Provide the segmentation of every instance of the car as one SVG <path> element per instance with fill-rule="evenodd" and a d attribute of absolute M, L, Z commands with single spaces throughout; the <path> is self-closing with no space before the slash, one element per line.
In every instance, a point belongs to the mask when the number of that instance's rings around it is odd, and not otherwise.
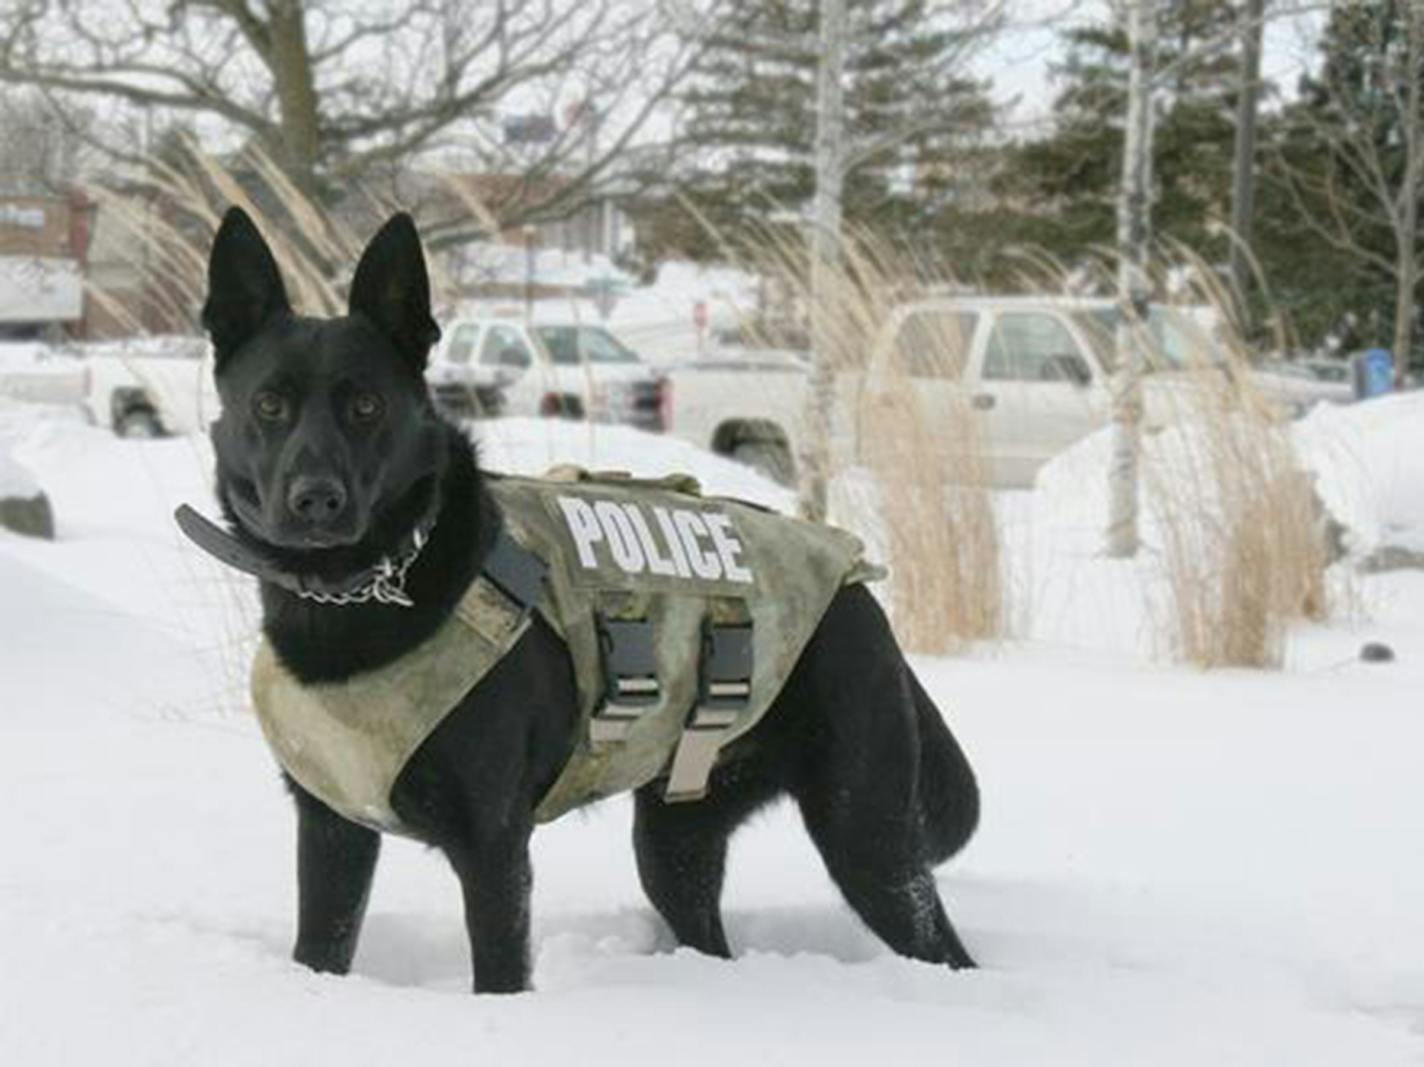
<path fill-rule="evenodd" d="M 531 320 L 516 313 L 459 317 L 449 323 L 429 362 L 425 377 L 438 406 L 453 417 L 497 414 L 556 416 L 626 424 L 658 432 L 665 426 L 667 380 L 602 325 L 569 318 L 543 317 Z"/>

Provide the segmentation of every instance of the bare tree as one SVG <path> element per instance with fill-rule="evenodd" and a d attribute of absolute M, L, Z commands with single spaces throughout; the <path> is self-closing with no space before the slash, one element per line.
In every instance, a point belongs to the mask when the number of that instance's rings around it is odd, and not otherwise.
<path fill-rule="evenodd" d="M 27 195 L 53 194 L 65 191 L 78 179 L 85 155 L 82 138 L 60 121 L 42 95 L 36 92 L 19 92 L 0 97 L 0 193 Z M 70 122 L 90 125 L 90 116 L 80 112 L 69 116 Z"/>
<path fill-rule="evenodd" d="M 1248 259 L 1251 237 L 1254 200 L 1255 151 L 1265 0 L 1246 0 L 1241 9 L 1241 67 L 1238 91 L 1232 173 L 1231 227 L 1232 235 L 1229 257 L 1231 281 L 1244 312 L 1246 305 L 1245 296 L 1251 280 Z"/>
<path fill-rule="evenodd" d="M 845 0 L 819 0 L 819 35 L 815 153 L 815 189 L 810 226 L 810 328 L 813 357 L 806 398 L 801 511 L 807 518 L 820 522 L 826 517 L 830 461 L 830 435 L 834 402 L 834 328 L 830 304 L 841 264 L 842 194 L 848 173 L 945 122 L 942 114 L 901 114 L 866 136 L 857 139 L 847 135 L 845 91 L 846 58 L 853 31 Z M 926 5 L 923 16 L 926 20 L 960 19 L 963 29 L 959 48 L 938 58 L 948 68 L 965 62 L 969 51 L 1001 26 L 1003 9 L 999 0 L 956 0 L 950 3 Z"/>
<path fill-rule="evenodd" d="M 1138 547 L 1138 529 L 1140 425 L 1142 414 L 1140 337 L 1149 294 L 1148 262 L 1151 240 L 1153 81 L 1152 58 L 1156 43 L 1155 0 L 1131 0 L 1128 18 L 1130 57 L 1128 98 L 1122 173 L 1117 212 L 1118 297 L 1121 309 L 1117 330 L 1117 379 L 1114 384 L 1112 456 L 1109 471 L 1109 519 L 1107 535 L 1107 554 L 1118 558 L 1134 556 Z"/>
<path fill-rule="evenodd" d="M 1393 347 L 1397 380 L 1402 383 L 1413 344 L 1419 285 L 1424 272 L 1424 245 L 1418 232 L 1420 199 L 1424 194 L 1424 8 L 1416 2 L 1386 2 L 1336 11 L 1337 50 L 1309 89 L 1308 99 L 1292 109 L 1287 118 L 1287 140 L 1275 146 L 1273 169 L 1295 204 L 1297 219 L 1325 243 L 1393 281 L 1395 296 Z M 1312 147 L 1307 155 L 1292 150 L 1303 139 Z"/>
<path fill-rule="evenodd" d="M 425 152 L 458 149 L 485 171 L 522 176 L 492 210 L 505 226 L 570 210 L 594 187 L 612 177 L 613 166 L 687 67 L 690 50 L 667 34 L 658 4 L 609 0 L 365 0 L 266 0 L 119 0 L 103 5 L 10 0 L 0 18 L 0 81 L 41 89 L 59 107 L 84 97 L 185 117 L 258 144 L 309 195 Z"/>
<path fill-rule="evenodd" d="M 834 391 L 828 306 L 830 282 L 840 258 L 842 210 L 841 198 L 846 162 L 843 91 L 844 67 L 848 33 L 845 0 L 820 0 L 820 52 L 817 87 L 816 176 L 810 268 L 810 325 L 814 357 L 806 400 L 807 446 L 803 461 L 806 476 L 802 512 L 809 520 L 822 521 L 826 518 L 829 469 L 829 440 Z"/>

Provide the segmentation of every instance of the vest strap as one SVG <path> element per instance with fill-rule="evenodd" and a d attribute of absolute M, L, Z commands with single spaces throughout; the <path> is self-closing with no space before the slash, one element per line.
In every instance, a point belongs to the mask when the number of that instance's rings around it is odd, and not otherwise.
<path fill-rule="evenodd" d="M 533 552 L 525 548 L 502 527 L 484 562 L 482 574 L 500 593 L 517 606 L 521 616 L 528 614 L 538 602 L 543 593 L 545 577 L 549 569 L 548 564 Z"/>
<path fill-rule="evenodd" d="M 735 724 L 750 702 L 753 671 L 753 626 L 743 604 L 741 613 L 745 621 L 730 623 L 715 622 L 710 618 L 704 620 L 698 698 L 687 719 L 672 762 L 664 800 L 671 803 L 700 800 L 705 796 L 709 777 L 718 755 L 726 730 Z"/>

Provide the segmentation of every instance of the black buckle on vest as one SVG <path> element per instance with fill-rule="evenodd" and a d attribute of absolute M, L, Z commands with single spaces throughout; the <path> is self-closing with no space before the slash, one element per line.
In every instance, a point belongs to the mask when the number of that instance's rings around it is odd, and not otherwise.
<path fill-rule="evenodd" d="M 698 699 L 687 723 L 688 729 L 718 729 L 727 725 L 749 704 L 754 663 L 753 646 L 753 627 L 750 621 L 735 624 L 717 623 L 708 618 L 703 624 L 702 651 L 699 667 Z"/>
<path fill-rule="evenodd" d="M 652 622 L 646 619 L 612 619 L 600 613 L 595 616 L 605 684 L 602 703 L 593 720 L 593 741 L 619 741 L 626 733 L 628 726 L 642 714 L 643 709 L 658 703 L 661 698 L 661 689 L 657 676 L 657 663 Z"/>
<path fill-rule="evenodd" d="M 544 580 L 549 568 L 541 558 L 518 543 L 505 529 L 501 528 L 483 564 L 482 575 L 503 595 L 518 607 L 521 616 L 525 615 L 536 605 L 542 594 Z"/>

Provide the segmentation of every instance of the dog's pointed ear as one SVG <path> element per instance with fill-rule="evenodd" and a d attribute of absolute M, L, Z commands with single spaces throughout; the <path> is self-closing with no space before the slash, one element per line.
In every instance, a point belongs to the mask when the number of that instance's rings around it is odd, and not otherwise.
<path fill-rule="evenodd" d="M 401 212 L 389 219 L 367 246 L 356 269 L 350 292 L 349 313 L 364 315 L 393 341 L 402 355 L 418 370 L 423 369 L 431 346 L 440 338 L 440 330 L 431 316 L 429 282 L 419 237 L 411 215 Z"/>
<path fill-rule="evenodd" d="M 278 267 L 269 247 L 251 219 L 241 208 L 233 207 L 226 211 L 214 241 L 209 263 L 207 297 L 202 313 L 202 322 L 213 342 L 217 361 L 220 365 L 248 340 L 272 317 L 291 309 Z"/>

